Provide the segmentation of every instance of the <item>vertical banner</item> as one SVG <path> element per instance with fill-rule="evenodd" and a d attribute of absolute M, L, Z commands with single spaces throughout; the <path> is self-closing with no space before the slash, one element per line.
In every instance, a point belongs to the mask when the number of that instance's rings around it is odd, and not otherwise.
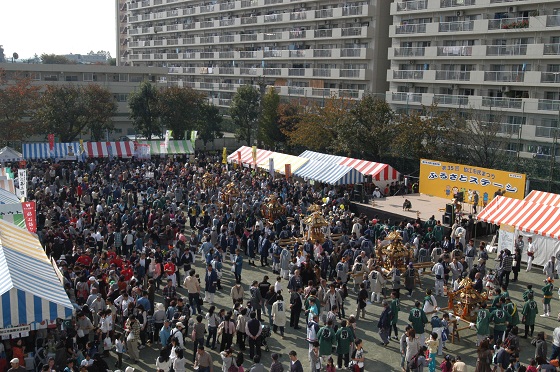
<path fill-rule="evenodd" d="M 292 174 L 291 173 L 291 164 L 285 164 L 285 173 L 286 179 L 287 179 L 291 178 Z"/>
<path fill-rule="evenodd" d="M 272 178 L 274 178 L 274 158 L 269 158 L 269 173 Z"/>
<path fill-rule="evenodd" d="M 85 150 L 84 149 L 84 143 L 83 139 L 80 139 L 79 142 L 79 149 L 81 155 Z"/>
<path fill-rule="evenodd" d="M 227 164 L 227 148 L 225 147 L 223 147 L 222 159 L 222 163 L 225 164 Z"/>
<path fill-rule="evenodd" d="M 252 146 L 252 157 L 255 168 L 256 169 L 257 152 L 257 148 L 256 146 Z"/>
<path fill-rule="evenodd" d="M 54 150 L 54 134 L 48 134 L 49 150 L 51 152 L 55 151 Z"/>
<path fill-rule="evenodd" d="M 35 201 L 27 201 L 22 203 L 22 206 L 25 223 L 28 230 L 29 231 L 33 233 L 36 233 L 37 229 L 36 222 L 36 209 Z"/>
<path fill-rule="evenodd" d="M 169 141 L 172 134 L 172 131 L 170 130 L 166 130 L 165 137 L 165 149 L 167 150 L 169 145 Z"/>
<path fill-rule="evenodd" d="M 241 156 L 241 152 L 239 151 L 237 151 L 237 160 L 240 167 L 242 165 Z"/>
<path fill-rule="evenodd" d="M 27 169 L 18 169 L 18 179 L 20 194 L 20 196 L 27 198 Z"/>
<path fill-rule="evenodd" d="M 193 142 L 193 146 L 195 141 L 196 141 L 198 133 L 197 131 L 191 131 L 191 141 Z"/>
<path fill-rule="evenodd" d="M 498 237 L 498 247 L 497 254 L 499 254 L 502 250 L 507 249 L 511 250 L 509 251 L 514 253 L 515 239 L 515 229 L 512 225 L 501 224 Z"/>

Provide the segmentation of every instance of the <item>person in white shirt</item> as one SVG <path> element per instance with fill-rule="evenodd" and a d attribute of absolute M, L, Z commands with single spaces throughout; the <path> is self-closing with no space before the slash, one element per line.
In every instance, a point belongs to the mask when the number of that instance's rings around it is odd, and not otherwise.
<path fill-rule="evenodd" d="M 281 282 L 281 276 L 278 276 L 276 281 L 274 285 L 274 289 L 275 293 L 279 293 L 278 292 L 283 290 L 283 284 Z"/>
<path fill-rule="evenodd" d="M 536 246 L 533 244 L 532 237 L 528 237 L 527 256 L 528 256 L 527 263 L 527 267 L 526 272 L 529 272 L 532 268 L 532 263 L 535 255 L 537 251 Z"/>
<path fill-rule="evenodd" d="M 177 346 L 179 346 L 184 349 L 184 340 L 183 336 L 182 331 L 184 328 L 184 326 L 182 322 L 177 322 L 175 328 L 172 329 L 170 333 L 170 337 L 173 337 L 177 338 Z"/>
<path fill-rule="evenodd" d="M 427 314 L 429 314 L 435 312 L 437 307 L 437 302 L 436 297 L 432 294 L 432 290 L 431 289 L 427 289 L 426 293 L 426 297 L 424 299 L 423 311 Z"/>

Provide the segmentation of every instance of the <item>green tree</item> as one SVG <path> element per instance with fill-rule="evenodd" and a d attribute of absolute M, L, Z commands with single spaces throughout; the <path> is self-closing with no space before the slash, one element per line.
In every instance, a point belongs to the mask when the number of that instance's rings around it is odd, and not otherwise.
<path fill-rule="evenodd" d="M 0 69 L 0 128 L 3 128 L 0 132 L 0 141 L 4 144 L 15 141 L 20 141 L 31 135 L 35 134 L 37 128 L 35 124 L 31 119 L 39 96 L 39 87 L 31 85 L 31 80 L 28 78 L 16 76 L 13 83 L 9 83 L 5 78 L 4 72 Z"/>
<path fill-rule="evenodd" d="M 263 97 L 261 114 L 259 127 L 260 137 L 265 146 L 276 150 L 282 147 L 286 141 L 286 137 L 279 126 L 279 121 L 280 117 L 279 113 L 280 97 L 274 88 L 270 87 Z"/>
<path fill-rule="evenodd" d="M 185 132 L 195 130 L 201 114 L 201 108 L 205 98 L 205 95 L 190 88 L 170 87 L 161 91 L 159 95 L 159 107 L 161 118 L 161 123 L 167 130 L 172 130 L 174 139 L 184 139 Z"/>
<path fill-rule="evenodd" d="M 42 63 L 45 64 L 74 64 L 64 56 L 60 55 L 52 54 L 44 54 L 46 53 L 42 54 L 40 58 Z"/>
<path fill-rule="evenodd" d="M 375 97 L 372 95 L 366 95 L 352 108 L 351 113 L 354 127 L 351 134 L 355 143 L 360 143 L 361 152 L 358 156 L 372 158 L 376 160 L 381 160 L 384 154 L 389 152 L 389 145 L 395 134 L 394 129 L 394 120 L 395 114 L 386 101 Z"/>
<path fill-rule="evenodd" d="M 145 137 L 150 140 L 152 136 L 163 136 L 163 128 L 161 124 L 159 99 L 160 93 L 150 82 L 143 82 L 138 90 L 131 94 L 130 94 L 128 102 L 130 110 L 130 117 L 137 132 L 141 133 Z"/>
<path fill-rule="evenodd" d="M 222 125 L 223 118 L 219 111 L 218 107 L 205 102 L 200 109 L 200 119 L 198 125 L 198 136 L 203 142 L 206 148 L 207 143 L 212 141 L 217 138 L 223 138 Z"/>
<path fill-rule="evenodd" d="M 260 111 L 260 92 L 251 85 L 246 85 L 239 87 L 232 99 L 230 107 L 230 115 L 236 127 L 236 137 L 241 141 L 246 141 L 248 146 L 252 146 L 252 140 L 257 136 L 258 130 L 258 122 Z"/>
<path fill-rule="evenodd" d="M 46 91 L 42 94 L 34 117 L 41 125 L 42 133 L 52 133 L 59 137 L 61 142 L 70 142 L 75 140 L 81 133 L 85 133 L 89 130 L 94 138 L 99 139 L 103 138 L 106 131 L 113 131 L 112 117 L 116 114 L 116 103 L 111 93 L 106 88 L 93 84 L 82 87 L 78 87 L 69 85 L 61 86 L 48 85 Z"/>

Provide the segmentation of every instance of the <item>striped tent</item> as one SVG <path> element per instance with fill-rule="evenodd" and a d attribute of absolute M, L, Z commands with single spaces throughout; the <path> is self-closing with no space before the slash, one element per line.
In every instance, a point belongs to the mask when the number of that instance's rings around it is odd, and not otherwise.
<path fill-rule="evenodd" d="M 373 179 L 377 181 L 395 181 L 399 179 L 399 173 L 393 168 L 387 164 L 368 161 L 351 158 L 346 158 L 338 164 L 345 165 L 353 168 L 366 175 L 372 176 Z"/>
<path fill-rule="evenodd" d="M 16 192 L 14 181 L 13 179 L 10 179 L 5 176 L 0 176 L 0 189 L 8 191 L 10 193 L 15 194 Z"/>
<path fill-rule="evenodd" d="M 32 234 L 6 221 L 0 220 L 0 328 L 22 325 L 35 324 L 60 318 L 65 319 L 73 316 L 73 307 L 54 268 L 45 253 L 38 239 Z"/>
<path fill-rule="evenodd" d="M 338 156 L 310 151 L 308 150 L 299 155 L 300 157 L 312 159 L 334 164 L 343 165 L 353 168 L 365 175 L 372 176 L 373 179 L 377 181 L 395 181 L 399 179 L 400 175 L 396 170 L 387 164 L 368 161 L 345 157 Z"/>
<path fill-rule="evenodd" d="M 9 147 L 5 147 L 1 149 L 0 150 L 0 162 L 17 162 L 23 160 L 23 158 L 22 153 L 19 152 Z"/>
<path fill-rule="evenodd" d="M 364 175 L 352 168 L 336 164 L 333 164 L 316 160 L 309 160 L 307 163 L 294 172 L 294 175 L 302 178 L 332 185 L 339 185 L 354 184 L 364 182 Z"/>
<path fill-rule="evenodd" d="M 0 189 L 0 205 L 9 204 L 20 204 L 20 200 L 15 194 L 4 189 Z"/>
<path fill-rule="evenodd" d="M 131 158 L 134 154 L 134 143 L 131 141 L 120 141 L 118 142 L 86 142 L 84 145 L 87 156 L 93 158 L 117 157 L 120 158 Z"/>
<path fill-rule="evenodd" d="M 532 190 L 527 197 L 523 200 L 530 202 L 558 207 L 560 207 L 560 195 L 536 190 Z"/>
<path fill-rule="evenodd" d="M 500 196 L 496 196 L 477 216 L 478 220 L 494 224 L 504 224 L 512 226 L 522 231 L 536 234 L 557 239 L 560 239 L 560 207 L 546 205 Z"/>
<path fill-rule="evenodd" d="M 321 153 L 308 150 L 307 150 L 298 156 L 305 158 L 307 158 L 312 160 L 316 160 L 327 163 L 336 164 L 340 164 L 345 158 L 345 157 L 328 154 Z"/>
<path fill-rule="evenodd" d="M 164 145 L 166 141 L 162 140 L 153 140 L 147 141 L 136 141 L 140 144 L 146 144 L 150 145 L 150 156 L 166 155 L 194 154 L 194 146 L 192 140 L 170 140 L 168 143 L 167 153 Z M 134 150 L 134 147 L 131 148 Z"/>
<path fill-rule="evenodd" d="M 243 146 L 231 154 L 227 158 L 228 163 L 238 163 L 239 155 L 241 158 L 241 163 L 245 166 L 253 166 L 254 164 L 252 153 L 252 147 L 247 146 Z M 259 164 L 273 154 L 273 152 L 268 150 L 261 149 L 257 149 L 257 155 L 256 164 Z"/>
<path fill-rule="evenodd" d="M 22 151 L 24 159 L 30 159 L 28 160 L 37 159 L 62 158 L 67 157 L 70 151 L 76 156 L 80 154 L 80 147 L 79 142 L 75 142 L 71 143 L 55 143 L 53 153 L 49 149 L 49 143 L 24 143 L 22 146 Z"/>
<path fill-rule="evenodd" d="M 299 157 L 291 155 L 276 152 L 272 152 L 269 156 L 259 163 L 257 163 L 258 167 L 268 170 L 269 168 L 269 160 L 270 158 L 274 159 L 274 171 L 283 174 L 285 173 L 285 165 L 290 164 L 292 173 L 309 161 L 309 159 Z"/>

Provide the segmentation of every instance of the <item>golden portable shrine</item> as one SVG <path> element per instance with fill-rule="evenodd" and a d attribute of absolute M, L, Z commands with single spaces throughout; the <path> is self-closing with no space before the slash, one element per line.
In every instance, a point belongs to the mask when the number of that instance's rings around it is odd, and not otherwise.
<path fill-rule="evenodd" d="M 461 281 L 459 289 L 453 292 L 448 292 L 448 309 L 453 311 L 454 315 L 470 322 L 476 322 L 478 306 L 487 300 L 487 293 L 480 293 L 473 288 L 471 279 L 467 277 Z"/>
<path fill-rule="evenodd" d="M 225 186 L 225 189 L 221 196 L 222 202 L 223 202 L 230 206 L 234 204 L 236 200 L 239 196 L 240 195 L 238 186 L 237 186 L 232 182 Z"/>
<path fill-rule="evenodd" d="M 283 217 L 285 217 L 286 213 L 286 209 L 284 205 L 280 204 L 280 203 L 275 195 L 271 195 L 268 200 L 261 207 L 261 212 L 263 217 L 271 223 Z"/>
<path fill-rule="evenodd" d="M 325 242 L 325 235 L 323 231 L 323 228 L 329 225 L 323 216 L 320 210 L 315 210 L 309 215 L 303 219 L 303 223 L 308 226 L 307 238 L 312 240 L 313 242 L 317 241 L 321 244 Z"/>
<path fill-rule="evenodd" d="M 406 265 L 413 260 L 414 252 L 412 247 L 405 246 L 402 242 L 402 238 L 399 232 L 393 231 L 388 235 L 386 239 L 378 244 L 377 249 L 377 256 L 381 267 L 389 271 L 393 268 L 396 267 L 402 272 L 406 271 Z"/>
<path fill-rule="evenodd" d="M 202 176 L 202 182 L 205 188 L 209 188 L 216 185 L 216 182 L 213 175 L 211 173 L 207 172 Z"/>

